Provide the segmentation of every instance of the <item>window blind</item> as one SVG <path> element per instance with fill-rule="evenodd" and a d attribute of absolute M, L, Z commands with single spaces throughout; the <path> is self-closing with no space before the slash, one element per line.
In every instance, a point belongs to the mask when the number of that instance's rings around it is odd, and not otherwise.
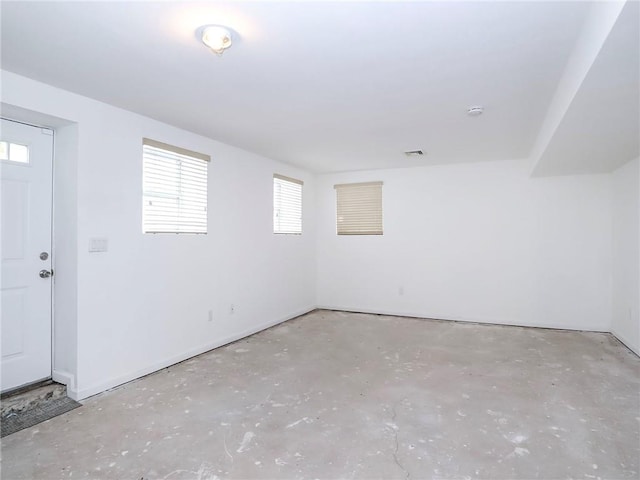
<path fill-rule="evenodd" d="M 383 235 L 382 198 L 382 182 L 368 182 L 364 183 L 345 184 L 335 185 L 337 205 L 337 235 Z"/>
<path fill-rule="evenodd" d="M 273 230 L 275 234 L 302 234 L 302 192 L 303 182 L 299 180 L 276 174 L 273 175 Z"/>
<path fill-rule="evenodd" d="M 143 139 L 143 233 L 184 233 L 207 234 L 207 172 L 209 156 L 148 139 Z"/>

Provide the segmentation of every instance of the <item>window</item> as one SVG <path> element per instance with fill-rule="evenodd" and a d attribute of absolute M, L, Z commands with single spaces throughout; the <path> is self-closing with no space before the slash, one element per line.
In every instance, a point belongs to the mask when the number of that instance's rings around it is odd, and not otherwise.
<path fill-rule="evenodd" d="M 205 155 L 145 138 L 143 142 L 143 233 L 184 233 L 207 234 L 207 169 L 210 157 Z"/>
<path fill-rule="evenodd" d="M 3 141 L 0 141 L 0 160 L 5 160 L 13 162 L 22 163 L 29 163 L 29 147 L 25 145 Z"/>
<path fill-rule="evenodd" d="M 335 185 L 337 200 L 337 235 L 383 235 L 382 200 L 382 182 L 368 182 L 362 183 Z"/>
<path fill-rule="evenodd" d="M 273 179 L 273 230 L 275 234 L 302 234 L 302 192 L 303 182 L 292 178 L 274 174 Z"/>

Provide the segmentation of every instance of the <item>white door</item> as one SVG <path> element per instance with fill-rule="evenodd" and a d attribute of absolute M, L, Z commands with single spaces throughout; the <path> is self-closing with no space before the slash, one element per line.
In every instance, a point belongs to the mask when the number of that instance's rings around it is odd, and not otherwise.
<path fill-rule="evenodd" d="M 3 391 L 51 377 L 51 314 L 52 280 L 49 275 L 51 271 L 52 175 L 53 131 L 2 119 L 0 133 L 1 212 L 0 217 L 1 238 L 0 242 L 1 272 L 0 282 L 1 298 L 1 390 Z"/>

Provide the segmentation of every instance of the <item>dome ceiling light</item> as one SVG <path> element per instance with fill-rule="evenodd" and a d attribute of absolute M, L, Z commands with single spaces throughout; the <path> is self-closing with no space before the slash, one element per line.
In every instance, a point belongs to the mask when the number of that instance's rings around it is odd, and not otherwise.
<path fill-rule="evenodd" d="M 222 53 L 232 45 L 232 38 L 231 31 L 225 27 L 216 25 L 211 25 L 202 27 L 202 42 L 215 53 L 221 57 Z"/>

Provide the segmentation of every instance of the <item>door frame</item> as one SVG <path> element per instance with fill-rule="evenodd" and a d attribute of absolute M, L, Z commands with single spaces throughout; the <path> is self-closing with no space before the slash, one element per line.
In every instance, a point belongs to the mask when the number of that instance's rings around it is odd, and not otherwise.
<path fill-rule="evenodd" d="M 53 131 L 52 179 L 51 256 L 51 267 L 54 272 L 51 295 L 51 380 L 67 385 L 67 395 L 75 400 L 79 398 L 77 390 L 78 360 L 78 289 L 77 268 L 79 251 L 77 238 L 78 226 L 77 176 L 79 160 L 79 123 L 74 120 L 62 118 L 1 102 L 1 118 L 39 128 L 46 128 Z"/>

